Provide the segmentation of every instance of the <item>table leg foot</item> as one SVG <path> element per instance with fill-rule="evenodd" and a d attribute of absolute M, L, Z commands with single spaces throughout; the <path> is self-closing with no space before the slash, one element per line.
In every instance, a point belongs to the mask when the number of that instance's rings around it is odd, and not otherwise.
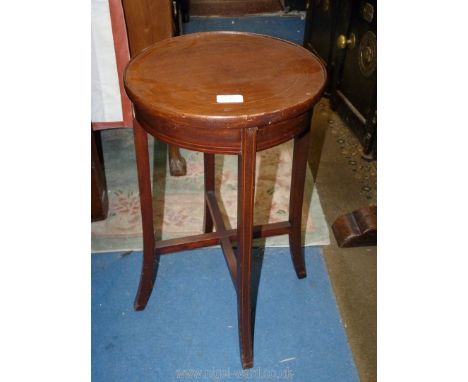
<path fill-rule="evenodd" d="M 134 303 L 134 310 L 139 311 L 144 310 L 151 295 L 154 283 L 156 272 L 152 270 L 148 272 L 143 271 L 141 277 L 140 282 L 137 293 Z"/>
<path fill-rule="evenodd" d="M 242 359 L 242 368 L 245 369 L 253 368 L 253 361 L 252 359 L 248 360 L 246 360 Z"/>
<path fill-rule="evenodd" d="M 291 257 L 296 274 L 299 279 L 305 278 L 307 275 L 302 245 L 301 242 L 301 233 L 298 235 L 293 232 L 289 234 L 289 241 Z"/>

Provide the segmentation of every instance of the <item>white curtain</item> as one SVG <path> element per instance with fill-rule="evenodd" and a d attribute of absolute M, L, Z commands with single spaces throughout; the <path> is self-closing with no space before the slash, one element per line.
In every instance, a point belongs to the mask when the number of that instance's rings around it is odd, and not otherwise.
<path fill-rule="evenodd" d="M 92 122 L 117 122 L 123 120 L 121 98 L 116 61 L 108 0 L 92 0 L 91 18 L 92 22 L 92 61 L 91 75 L 92 79 L 91 88 L 91 113 Z"/>

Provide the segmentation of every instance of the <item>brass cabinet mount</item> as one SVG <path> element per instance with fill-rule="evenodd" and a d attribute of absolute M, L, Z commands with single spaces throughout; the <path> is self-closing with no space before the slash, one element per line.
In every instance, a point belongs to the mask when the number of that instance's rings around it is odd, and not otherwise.
<path fill-rule="evenodd" d="M 345 49 L 347 46 L 351 49 L 355 47 L 356 43 L 356 37 L 354 33 L 351 33 L 349 36 L 348 40 L 345 35 L 339 35 L 337 39 L 337 44 L 338 48 L 343 49 Z"/>
<path fill-rule="evenodd" d="M 374 17 L 374 9 L 373 5 L 369 3 L 365 3 L 362 8 L 361 11 L 361 12 L 363 19 L 370 23 L 371 23 Z"/>
<path fill-rule="evenodd" d="M 368 78 L 375 72 L 377 65 L 377 36 L 371 31 L 366 31 L 360 40 L 358 51 L 358 62 L 360 70 L 363 75 Z"/>

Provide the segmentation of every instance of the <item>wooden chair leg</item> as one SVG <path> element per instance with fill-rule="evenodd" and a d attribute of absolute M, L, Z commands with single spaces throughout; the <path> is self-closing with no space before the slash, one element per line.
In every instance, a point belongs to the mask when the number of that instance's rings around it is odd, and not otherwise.
<path fill-rule="evenodd" d="M 257 128 L 242 129 L 242 144 L 241 153 L 238 159 L 238 221 L 237 225 L 238 241 L 237 278 L 238 316 L 240 348 L 242 366 L 244 369 L 253 367 L 253 332 L 251 310 L 251 281 L 252 259 L 252 237 L 254 206 L 255 174 L 256 142 Z"/>
<path fill-rule="evenodd" d="M 140 203 L 143 227 L 143 261 L 140 282 L 134 304 L 135 310 L 142 310 L 145 308 L 152 291 L 159 263 L 159 257 L 155 253 L 155 242 L 153 218 L 152 199 L 151 183 L 147 133 L 135 120 L 134 127 L 134 137 L 136 153 L 138 178 L 140 198 Z"/>
<path fill-rule="evenodd" d="M 171 145 L 169 145 L 168 155 L 169 157 L 169 164 L 170 174 L 173 176 L 182 176 L 186 175 L 187 170 L 186 169 L 186 162 L 182 155 L 181 155 L 179 147 Z"/>
<path fill-rule="evenodd" d="M 215 180 L 215 154 L 204 153 L 204 182 L 205 186 L 204 215 L 204 223 L 203 225 L 204 233 L 208 233 L 213 231 L 213 222 L 206 198 L 206 193 L 210 192 L 214 192 Z"/>
<path fill-rule="evenodd" d="M 291 224 L 291 230 L 289 234 L 289 240 L 291 256 L 295 271 L 299 279 L 307 277 L 302 244 L 301 222 L 305 180 L 308 152 L 310 137 L 310 128 L 306 132 L 299 136 L 295 137 L 294 144 L 293 160 L 291 182 L 290 200 L 289 209 L 289 220 Z"/>

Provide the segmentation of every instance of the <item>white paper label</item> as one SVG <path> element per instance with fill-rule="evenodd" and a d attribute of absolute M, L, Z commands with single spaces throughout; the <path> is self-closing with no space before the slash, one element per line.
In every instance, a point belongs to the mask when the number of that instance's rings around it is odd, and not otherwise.
<path fill-rule="evenodd" d="M 217 95 L 216 97 L 217 103 L 242 103 L 244 102 L 243 95 L 240 95 L 237 94 L 233 95 Z"/>

